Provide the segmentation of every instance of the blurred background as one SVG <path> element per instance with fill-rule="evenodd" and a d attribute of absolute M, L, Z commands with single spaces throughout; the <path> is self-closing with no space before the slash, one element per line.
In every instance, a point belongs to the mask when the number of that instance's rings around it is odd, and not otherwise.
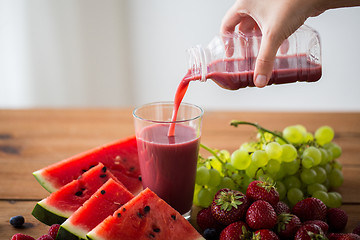
<path fill-rule="evenodd" d="M 103 1 L 87 0 L 0 0 L 0 108 L 75 107 L 132 107 L 153 101 L 172 100 L 178 84 L 186 72 L 187 67 L 185 50 L 197 44 L 206 45 L 219 31 L 221 21 L 228 8 L 233 4 L 234 0 L 188 0 L 176 1 L 154 0 L 107 0 Z M 360 111 L 360 59 L 360 7 L 343 9 L 330 10 L 315 18 L 310 19 L 305 23 L 317 30 L 321 36 L 323 75 L 320 81 L 310 84 L 300 83 L 266 87 L 262 89 L 250 88 L 233 91 L 221 89 L 211 81 L 204 83 L 192 82 L 184 100 L 202 106 L 207 110 L 292 111 Z"/>

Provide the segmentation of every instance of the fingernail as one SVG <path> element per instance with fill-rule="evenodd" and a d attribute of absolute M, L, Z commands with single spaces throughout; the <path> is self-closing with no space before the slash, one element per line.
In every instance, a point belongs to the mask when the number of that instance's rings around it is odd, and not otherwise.
<path fill-rule="evenodd" d="M 255 84 L 257 87 L 262 87 L 266 86 L 267 82 L 266 80 L 266 76 L 264 75 L 259 75 L 256 77 Z"/>

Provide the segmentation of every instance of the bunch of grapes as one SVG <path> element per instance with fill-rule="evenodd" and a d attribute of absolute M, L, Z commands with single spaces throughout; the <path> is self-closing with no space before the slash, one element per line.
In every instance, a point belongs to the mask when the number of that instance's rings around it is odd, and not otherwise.
<path fill-rule="evenodd" d="M 338 144 L 333 142 L 334 130 L 328 126 L 323 126 L 317 129 L 314 134 L 307 131 L 305 127 L 301 125 L 288 126 L 281 132 L 274 132 L 264 128 L 257 124 L 243 121 L 232 121 L 231 125 L 236 127 L 241 124 L 254 125 L 258 131 L 256 141 L 243 143 L 240 148 L 231 153 L 226 150 L 217 150 L 201 145 L 201 147 L 209 151 L 212 155 L 206 158 L 199 155 L 194 196 L 194 204 L 203 207 L 208 207 L 217 191 L 222 188 L 230 188 L 244 192 L 251 181 L 259 179 L 274 182 L 282 200 L 293 206 L 299 201 L 307 197 L 314 197 L 320 199 L 329 207 L 340 207 L 342 202 L 342 196 L 334 190 L 343 184 L 342 164 L 338 161 L 342 151 Z"/>

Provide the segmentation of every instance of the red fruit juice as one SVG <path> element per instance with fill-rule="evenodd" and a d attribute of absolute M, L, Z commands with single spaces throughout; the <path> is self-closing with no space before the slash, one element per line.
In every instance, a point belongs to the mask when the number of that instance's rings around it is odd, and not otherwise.
<path fill-rule="evenodd" d="M 178 123 L 173 136 L 168 136 L 169 124 L 158 124 L 149 126 L 142 129 L 137 139 L 138 148 L 142 178 L 144 188 L 148 187 L 175 209 L 181 214 L 187 213 L 191 209 L 193 196 L 197 162 L 200 138 L 192 127 L 186 126 L 182 124 Z"/>

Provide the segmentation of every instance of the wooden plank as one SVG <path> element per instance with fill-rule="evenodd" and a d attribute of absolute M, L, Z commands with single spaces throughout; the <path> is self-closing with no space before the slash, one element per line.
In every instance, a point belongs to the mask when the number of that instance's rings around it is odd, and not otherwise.
<path fill-rule="evenodd" d="M 31 201 L 0 201 L 0 209 L 1 213 L 0 216 L 0 239 L 5 240 L 9 240 L 13 235 L 17 233 L 21 233 L 29 235 L 36 239 L 42 235 L 47 233 L 49 228 L 50 227 L 40 222 L 31 215 L 32 210 L 36 203 L 37 202 Z M 24 216 L 26 222 L 23 228 L 15 228 L 11 225 L 10 225 L 9 221 L 11 217 L 16 215 L 20 215 Z"/>

